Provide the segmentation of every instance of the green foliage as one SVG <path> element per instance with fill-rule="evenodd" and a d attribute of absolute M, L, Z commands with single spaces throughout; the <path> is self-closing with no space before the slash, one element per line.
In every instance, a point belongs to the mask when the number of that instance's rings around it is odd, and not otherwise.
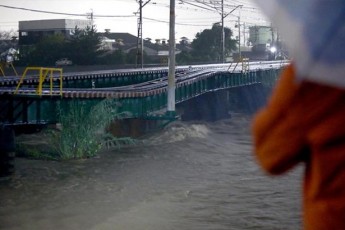
<path fill-rule="evenodd" d="M 55 61 L 62 57 L 65 57 L 66 53 L 66 45 L 65 38 L 59 34 L 54 35 L 50 35 L 45 37 L 39 42 L 34 46 L 25 46 L 21 47 L 18 65 L 34 65 L 47 66 L 54 65 Z"/>
<path fill-rule="evenodd" d="M 110 64 L 115 65 L 126 64 L 126 57 L 125 53 L 121 50 L 117 50 L 110 54 L 108 54 L 102 57 L 100 61 L 101 61 L 102 64 Z"/>
<path fill-rule="evenodd" d="M 101 64 L 114 65 L 141 64 L 140 56 L 137 56 L 137 49 L 135 48 L 126 53 L 122 50 L 118 50 L 107 54 L 104 50 L 100 49 L 102 43 L 101 36 L 93 25 L 82 30 L 76 27 L 73 35 L 66 38 L 61 35 L 52 35 L 44 38 L 40 41 L 31 41 L 37 44 L 30 47 L 26 46 L 21 47 L 20 57 L 20 61 L 19 65 L 38 65 L 47 66 L 54 65 L 56 60 L 65 57 L 71 59 L 75 65 L 90 65 Z M 222 52 L 221 35 L 222 27 L 218 24 L 214 24 L 211 29 L 206 29 L 197 34 L 191 45 L 192 51 L 189 52 L 190 47 L 184 49 L 180 54 L 176 55 L 176 62 L 180 65 L 195 63 L 210 63 L 219 62 L 222 60 L 221 56 Z M 229 56 L 232 50 L 236 50 L 236 40 L 231 39 L 232 35 L 232 31 L 228 28 L 224 28 L 225 46 L 225 57 Z M 149 64 L 158 64 L 162 61 L 157 57 L 148 56 L 144 51 L 144 65 Z"/>
<path fill-rule="evenodd" d="M 45 129 L 36 134 L 25 135 L 17 138 L 16 147 L 17 156 L 19 156 L 36 159 L 53 160 L 65 160 L 72 159 L 89 158 L 97 155 L 100 150 L 104 148 L 120 148 L 124 146 L 133 145 L 137 144 L 137 141 L 129 137 L 115 137 L 106 131 L 109 124 L 115 119 L 120 119 L 129 114 L 117 112 L 117 102 L 113 100 L 107 99 L 100 102 L 87 102 L 79 100 L 74 100 L 69 102 L 64 109 L 60 108 L 59 120 L 61 125 L 60 129 Z"/>
<path fill-rule="evenodd" d="M 90 65 L 98 63 L 98 56 L 102 54 L 102 51 L 99 50 L 101 43 L 101 38 L 94 26 L 88 27 L 84 30 L 81 30 L 75 27 L 75 31 L 68 43 L 69 51 L 70 51 L 69 56 L 75 64 L 84 65 Z"/>
<path fill-rule="evenodd" d="M 30 158 L 34 159 L 53 160 L 58 160 L 59 158 L 58 152 L 56 150 L 56 145 L 52 144 L 57 131 L 52 129 L 45 129 L 40 132 L 32 134 L 22 134 L 16 138 L 16 156 Z"/>
<path fill-rule="evenodd" d="M 221 41 L 221 35 L 222 27 L 218 24 L 214 24 L 212 29 L 204 29 L 201 33 L 197 33 L 196 37 L 192 43 L 192 50 L 193 48 L 192 55 L 194 60 L 196 61 L 217 62 L 221 61 L 222 46 Z M 224 28 L 225 46 L 224 53 L 225 51 L 225 56 L 229 56 L 232 50 L 236 50 L 236 41 L 231 39 L 232 31 L 228 28 Z"/>
<path fill-rule="evenodd" d="M 179 65 L 185 65 L 190 64 L 193 60 L 193 58 L 190 52 L 184 51 L 182 51 L 182 52 L 176 55 L 176 63 Z"/>
<path fill-rule="evenodd" d="M 99 50 L 101 43 L 101 39 L 95 28 L 96 27 L 87 27 L 84 31 L 76 27 L 74 33 L 71 37 L 67 39 L 62 35 L 58 34 L 45 37 L 34 45 L 29 47 L 21 47 L 20 62 L 17 64 L 28 65 L 33 65 L 50 66 L 55 65 L 55 61 L 59 59 L 64 57 L 68 58 L 72 60 L 74 64 L 85 65 L 98 64 L 98 57 L 104 52 Z"/>
<path fill-rule="evenodd" d="M 55 139 L 57 143 L 57 150 L 61 159 L 74 159 L 91 157 L 95 156 L 102 147 L 104 142 L 104 131 L 111 121 L 121 116 L 121 114 L 117 113 L 116 104 L 114 101 L 109 100 L 105 100 L 96 104 L 88 104 L 83 101 L 75 100 L 69 104 L 70 106 L 67 112 L 60 111 L 60 122 L 62 126 L 61 132 L 57 134 Z"/>
<path fill-rule="evenodd" d="M 0 34 L 0 43 L 2 43 L 6 40 L 14 39 L 14 38 L 18 37 L 18 32 L 17 32 L 13 30 L 3 31 L 1 29 Z"/>
<path fill-rule="evenodd" d="M 43 40 L 39 42 L 36 46 L 34 51 L 32 54 L 32 60 L 36 60 L 36 62 L 40 65 L 45 66 L 54 65 L 56 60 L 57 60 L 62 57 L 65 57 L 66 54 L 65 39 L 63 36 L 58 34 L 59 35 L 51 35 L 43 38 Z"/>
<path fill-rule="evenodd" d="M 126 63 L 129 64 L 141 64 L 141 58 L 139 54 L 138 56 L 137 49 L 131 49 L 126 56 Z M 152 61 L 145 51 L 144 50 L 143 56 L 144 60 L 144 64 L 152 63 Z"/>
<path fill-rule="evenodd" d="M 137 49 L 134 49 L 130 50 L 126 57 L 126 63 L 131 64 L 136 64 L 137 58 Z M 140 60 L 138 60 L 138 63 L 140 63 Z"/>

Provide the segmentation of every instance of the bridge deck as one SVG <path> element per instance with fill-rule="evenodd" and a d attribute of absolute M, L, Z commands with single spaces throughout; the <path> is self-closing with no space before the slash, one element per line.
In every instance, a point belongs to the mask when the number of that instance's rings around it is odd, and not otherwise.
<path fill-rule="evenodd" d="M 15 94 L 16 85 L 19 81 L 19 77 L 8 77 L 0 79 L 0 96 L 1 100 L 0 105 L 1 110 L 0 115 L 0 123 L 12 124 L 21 123 L 55 123 L 58 119 L 58 109 L 64 109 L 69 102 L 76 99 L 85 101 L 85 103 L 92 103 L 106 99 L 112 99 L 117 101 L 120 106 L 119 110 L 123 112 L 128 112 L 128 117 L 146 117 L 154 112 L 165 108 L 167 103 L 167 76 L 168 72 L 167 68 L 153 68 L 155 69 L 103 71 L 98 71 L 90 73 L 76 73 L 64 74 L 63 79 L 63 88 L 61 96 L 59 87 L 51 89 L 46 87 L 42 90 L 41 95 L 37 95 L 37 89 L 35 88 L 38 83 L 37 76 L 29 76 Z M 180 67 L 176 69 L 176 103 L 191 99 L 205 93 L 217 90 L 260 83 L 268 85 L 274 84 L 280 70 L 287 62 L 256 62 L 249 64 L 249 69 L 243 72 L 241 66 L 230 66 L 226 64 Z M 61 83 L 57 75 L 54 80 L 57 85 Z M 42 85 L 48 86 L 50 82 L 46 82 Z"/>

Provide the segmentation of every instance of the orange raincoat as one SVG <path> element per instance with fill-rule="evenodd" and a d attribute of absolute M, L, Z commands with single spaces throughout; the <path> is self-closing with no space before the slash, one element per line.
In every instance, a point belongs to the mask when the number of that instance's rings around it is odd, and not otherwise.
<path fill-rule="evenodd" d="M 303 192 L 303 204 L 304 226 L 306 230 L 326 230 L 345 229 L 345 90 L 307 81 L 297 82 L 293 65 L 289 65 L 284 71 L 266 107 L 261 110 L 254 119 L 253 128 L 255 151 L 258 160 L 263 169 L 272 174 L 282 174 L 300 162 L 305 163 L 305 174 Z"/>

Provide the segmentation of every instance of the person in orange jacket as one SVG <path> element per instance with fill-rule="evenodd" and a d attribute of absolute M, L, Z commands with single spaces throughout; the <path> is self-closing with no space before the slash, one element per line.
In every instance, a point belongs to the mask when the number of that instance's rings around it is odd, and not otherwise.
<path fill-rule="evenodd" d="M 303 216 L 304 228 L 308 230 L 328 230 L 345 229 L 345 89 L 325 85 L 305 80 L 297 80 L 294 64 L 290 64 L 283 72 L 266 106 L 258 112 L 254 119 L 253 124 L 254 149 L 257 160 L 264 170 L 270 174 L 276 175 L 284 173 L 300 163 L 305 164 L 305 171 L 303 189 Z"/>

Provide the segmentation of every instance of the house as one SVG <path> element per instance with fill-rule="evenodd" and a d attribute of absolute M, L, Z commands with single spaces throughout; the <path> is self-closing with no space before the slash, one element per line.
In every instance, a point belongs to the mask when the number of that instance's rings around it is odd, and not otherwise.
<path fill-rule="evenodd" d="M 107 31 L 103 33 L 99 33 L 102 38 L 104 39 L 102 42 L 101 48 L 102 47 L 108 47 L 108 50 L 114 51 L 117 50 L 121 50 L 125 52 L 126 54 L 130 50 L 134 48 L 136 49 L 137 47 L 137 41 L 138 43 L 137 37 L 129 33 L 111 33 L 110 30 L 105 30 Z M 110 44 L 105 44 L 103 41 L 107 41 L 111 41 L 111 46 L 110 48 Z"/>
<path fill-rule="evenodd" d="M 128 33 L 112 33 L 108 30 L 105 32 L 99 34 L 103 37 L 113 41 L 112 49 L 113 51 L 117 50 L 121 50 L 125 53 L 135 52 L 142 47 L 138 47 L 138 37 Z M 165 39 L 156 39 L 155 43 L 152 43 L 150 38 L 145 38 L 147 39 L 143 39 L 143 47 L 144 53 L 152 60 L 150 61 L 166 62 L 169 55 L 169 42 Z M 180 49 L 176 49 L 176 54 L 182 51 L 178 50 Z M 106 47 L 108 45 L 104 44 L 102 46 Z"/>

